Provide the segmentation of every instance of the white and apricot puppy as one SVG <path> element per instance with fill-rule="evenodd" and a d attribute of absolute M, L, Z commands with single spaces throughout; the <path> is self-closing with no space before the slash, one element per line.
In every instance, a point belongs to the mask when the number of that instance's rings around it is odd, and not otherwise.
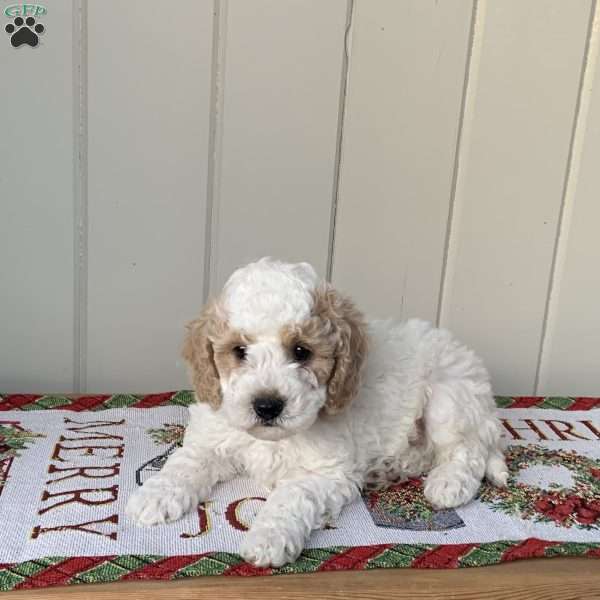
<path fill-rule="evenodd" d="M 496 485 L 505 485 L 508 475 L 500 444 L 500 431 L 487 372 L 480 359 L 446 332 L 420 320 L 367 322 L 352 303 L 319 278 L 307 263 L 290 264 L 264 258 L 234 272 L 219 298 L 205 307 L 200 317 L 189 325 L 184 350 L 198 402 L 192 407 L 183 445 L 171 455 L 161 472 L 147 481 L 128 501 L 127 514 L 142 526 L 174 521 L 209 498 L 214 484 L 245 473 L 272 491 L 242 542 L 240 555 L 257 566 L 279 566 L 298 557 L 312 531 L 322 527 L 367 487 L 379 487 L 427 472 L 424 494 L 436 508 L 456 507 L 474 498 L 484 476 Z"/>

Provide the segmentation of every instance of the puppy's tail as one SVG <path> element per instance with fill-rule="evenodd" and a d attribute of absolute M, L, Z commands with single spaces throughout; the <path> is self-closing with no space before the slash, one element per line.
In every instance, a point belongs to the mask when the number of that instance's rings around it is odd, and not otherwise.
<path fill-rule="evenodd" d="M 506 464 L 504 456 L 500 450 L 495 450 L 490 453 L 487 461 L 485 474 L 488 481 L 495 486 L 500 487 L 506 487 L 509 475 L 508 468 Z"/>

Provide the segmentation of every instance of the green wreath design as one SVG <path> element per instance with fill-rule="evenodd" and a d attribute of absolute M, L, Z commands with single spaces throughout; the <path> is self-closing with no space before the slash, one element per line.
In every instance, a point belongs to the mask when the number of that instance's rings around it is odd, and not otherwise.
<path fill-rule="evenodd" d="M 573 451 L 561 450 L 553 450 L 536 445 L 515 446 L 509 448 L 505 458 L 511 475 L 507 488 L 497 488 L 487 484 L 482 487 L 479 498 L 494 510 L 536 522 L 553 523 L 557 526 L 569 528 L 574 527 L 587 530 L 600 529 L 600 460 L 581 455 Z M 566 488 L 558 484 L 552 484 L 546 489 L 516 481 L 516 477 L 519 471 L 532 465 L 563 466 L 570 471 L 574 483 L 573 487 Z"/>
<path fill-rule="evenodd" d="M 367 497 L 367 503 L 370 508 L 374 507 L 378 504 L 386 512 L 402 519 L 410 521 L 417 520 L 427 520 L 432 518 L 435 512 L 423 494 L 423 481 L 419 478 L 412 478 L 380 491 L 371 492 Z"/>
<path fill-rule="evenodd" d="M 19 456 L 19 451 L 27 449 L 27 445 L 32 442 L 35 438 L 46 437 L 42 434 L 39 434 L 25 429 L 21 429 L 9 424 L 0 424 L 0 460 L 12 457 Z"/>
<path fill-rule="evenodd" d="M 26 450 L 29 444 L 33 442 L 36 438 L 45 437 L 45 435 L 36 433 L 10 424 L 2 424 L 0 426 L 0 492 L 6 483 L 7 473 L 6 461 L 13 458 L 20 456 L 20 452 Z"/>
<path fill-rule="evenodd" d="M 179 447 L 182 444 L 185 431 L 185 426 L 180 424 L 165 423 L 162 428 L 151 428 L 146 430 L 157 446 L 158 445 L 171 444 L 176 443 Z"/>

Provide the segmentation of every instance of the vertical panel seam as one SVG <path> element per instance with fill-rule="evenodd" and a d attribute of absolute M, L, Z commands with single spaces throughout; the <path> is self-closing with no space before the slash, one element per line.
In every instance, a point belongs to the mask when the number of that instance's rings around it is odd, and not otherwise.
<path fill-rule="evenodd" d="M 442 326 L 444 305 L 449 276 L 449 263 L 450 255 L 456 236 L 454 221 L 457 198 L 457 189 L 463 148 L 465 123 L 470 106 L 467 101 L 471 94 L 473 85 L 472 76 L 474 45 L 476 41 L 476 31 L 482 27 L 483 20 L 480 11 L 479 0 L 473 0 L 471 20 L 467 53 L 460 111 L 456 139 L 453 170 L 450 192 L 449 206 L 447 220 L 444 249 L 440 279 L 436 321 L 437 326 Z"/>
<path fill-rule="evenodd" d="M 203 299 L 205 303 L 215 286 L 217 271 L 219 223 L 220 188 L 221 178 L 221 163 L 224 108 L 224 70 L 228 0 L 214 0 L 213 9 L 213 25 L 211 78 L 207 178 L 206 199 L 205 246 L 203 285 Z"/>
<path fill-rule="evenodd" d="M 551 340 L 552 326 L 555 321 L 561 281 L 571 221 L 578 176 L 585 135 L 585 125 L 587 121 L 596 61 L 600 42 L 599 38 L 600 20 L 597 0 L 592 0 L 589 21 L 586 36 L 586 40 L 569 144 L 559 213 L 552 257 L 542 324 L 534 382 L 534 395 L 540 392 L 540 383 Z"/>
<path fill-rule="evenodd" d="M 336 138 L 336 145 L 334 162 L 333 183 L 330 216 L 330 222 L 328 246 L 328 253 L 326 267 L 326 279 L 331 282 L 333 273 L 337 212 L 339 201 L 339 196 L 344 133 L 348 86 L 350 71 L 350 56 L 354 9 L 354 0 L 347 0 L 346 19 L 344 36 L 339 99 L 338 118 Z"/>
<path fill-rule="evenodd" d="M 86 389 L 87 383 L 87 308 L 88 254 L 88 192 L 87 188 L 88 174 L 87 152 L 88 144 L 87 102 L 88 94 L 87 63 L 87 0 L 74 0 L 73 9 L 73 148 L 74 218 L 73 245 L 74 251 L 73 276 L 74 280 L 73 323 L 73 391 L 78 393 Z"/>

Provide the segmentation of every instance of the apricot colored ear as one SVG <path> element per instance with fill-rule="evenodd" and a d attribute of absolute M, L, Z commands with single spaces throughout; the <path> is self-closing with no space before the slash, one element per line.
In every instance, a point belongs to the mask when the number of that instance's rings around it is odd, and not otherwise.
<path fill-rule="evenodd" d="M 187 331 L 184 341 L 182 356 L 188 364 L 191 379 L 198 401 L 207 403 L 214 409 L 218 409 L 222 401 L 219 376 L 214 360 L 214 354 L 211 340 L 209 336 L 217 318 L 214 304 L 209 304 L 203 310 L 199 318 L 194 320 L 187 325 Z"/>
<path fill-rule="evenodd" d="M 335 365 L 327 387 L 328 396 L 325 405 L 325 411 L 329 414 L 335 414 L 341 412 L 354 398 L 357 394 L 360 386 L 362 368 L 368 347 L 367 340 L 366 325 L 363 315 L 354 305 L 352 301 L 337 292 L 327 283 L 316 293 L 315 306 L 317 314 L 327 321 L 337 336 L 335 355 Z"/>

